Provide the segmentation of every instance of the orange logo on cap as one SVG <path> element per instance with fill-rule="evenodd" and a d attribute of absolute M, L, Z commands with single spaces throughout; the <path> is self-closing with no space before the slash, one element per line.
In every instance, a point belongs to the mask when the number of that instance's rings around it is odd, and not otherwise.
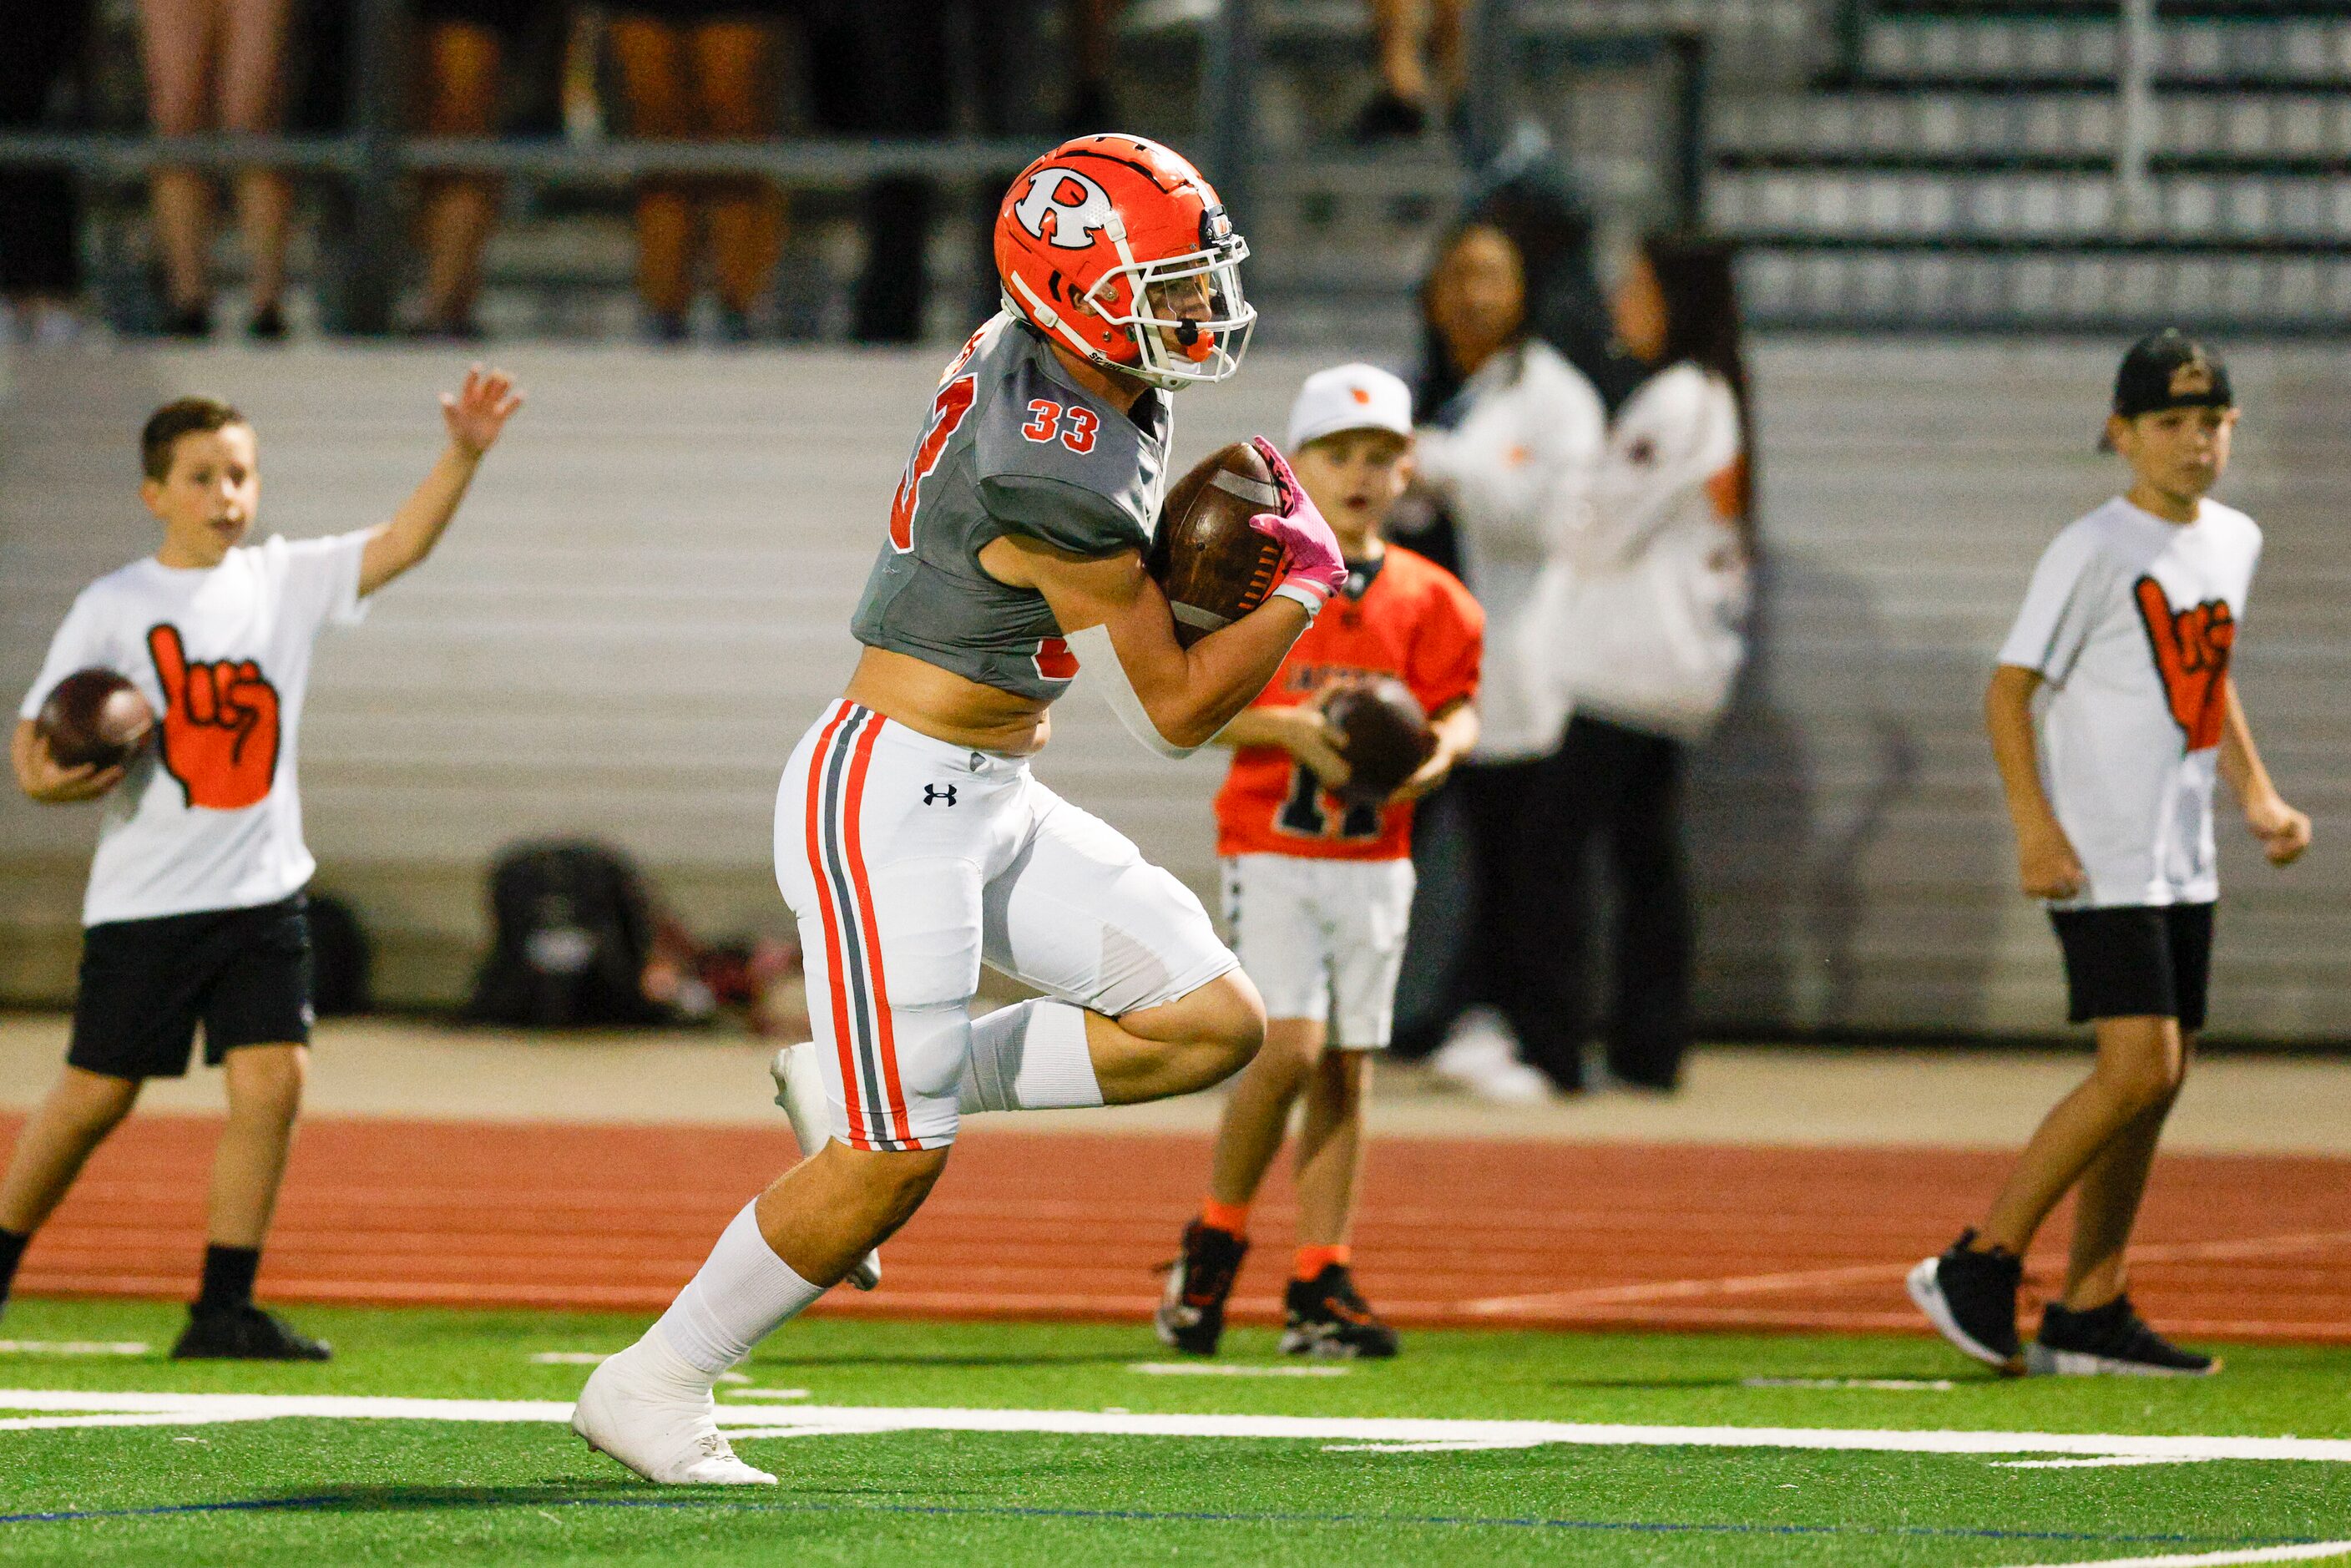
<path fill-rule="evenodd" d="M 2213 391 L 2213 377 L 2210 365 L 2200 360 L 2193 360 L 2175 367 L 2169 378 L 2169 395 L 2175 398 L 2208 395 Z"/>
<path fill-rule="evenodd" d="M 1372 394 L 1368 388 L 1359 387 L 1352 388 L 1352 395 L 1355 402 L 1361 405 L 1368 405 L 1372 400 Z"/>

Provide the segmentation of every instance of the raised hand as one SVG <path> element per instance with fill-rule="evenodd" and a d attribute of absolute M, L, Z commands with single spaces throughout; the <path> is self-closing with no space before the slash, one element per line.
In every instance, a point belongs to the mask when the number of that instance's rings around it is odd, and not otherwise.
<path fill-rule="evenodd" d="M 1259 435 L 1250 442 L 1267 463 L 1283 499 L 1282 511 L 1252 517 L 1251 528 L 1279 541 L 1285 549 L 1285 582 L 1296 583 L 1311 592 L 1320 603 L 1345 583 L 1348 571 L 1335 536 L 1272 443 Z"/>
<path fill-rule="evenodd" d="M 280 704 L 274 687 L 253 661 L 188 662 L 177 627 L 165 622 L 150 630 L 148 644 L 165 698 L 160 750 L 164 768 L 182 787 L 187 806 L 226 810 L 242 810 L 261 802 L 272 789 L 280 740 Z"/>
<path fill-rule="evenodd" d="M 479 364 L 470 367 L 459 392 L 442 394 L 441 403 L 451 441 L 469 456 L 480 457 L 497 441 L 508 418 L 522 406 L 523 397 L 513 390 L 512 379 L 504 371 L 494 370 L 485 372 Z"/>

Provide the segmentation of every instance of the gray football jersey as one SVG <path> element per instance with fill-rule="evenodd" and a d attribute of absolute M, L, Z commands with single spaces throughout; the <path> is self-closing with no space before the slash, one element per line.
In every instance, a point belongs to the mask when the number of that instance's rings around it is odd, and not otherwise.
<path fill-rule="evenodd" d="M 998 315 L 976 334 L 942 379 L 923 433 L 893 497 L 888 531 L 852 622 L 859 642 L 919 658 L 982 684 L 1038 700 L 1057 698 L 1078 671 L 1042 594 L 996 581 L 977 563 L 979 550 L 1000 535 L 1023 535 L 1085 558 L 1149 549 L 1162 500 L 1172 410 L 1165 392 L 1150 391 L 1126 414 L 1071 384 L 1037 331 L 1008 315 Z"/>

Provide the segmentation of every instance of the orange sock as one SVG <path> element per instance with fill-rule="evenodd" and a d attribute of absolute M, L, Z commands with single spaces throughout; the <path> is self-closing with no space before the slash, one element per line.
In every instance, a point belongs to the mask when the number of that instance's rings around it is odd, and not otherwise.
<path fill-rule="evenodd" d="M 1206 1227 L 1224 1231 L 1236 1237 L 1246 1236 L 1250 1206 L 1222 1203 L 1211 1196 L 1204 1198 L 1199 1216 L 1200 1221 Z"/>
<path fill-rule="evenodd" d="M 1331 1246 L 1301 1247 L 1296 1253 L 1292 1278 L 1301 1281 L 1312 1281 L 1327 1267 L 1333 1265 L 1346 1267 L 1351 1263 L 1352 1246 L 1342 1244 Z"/>

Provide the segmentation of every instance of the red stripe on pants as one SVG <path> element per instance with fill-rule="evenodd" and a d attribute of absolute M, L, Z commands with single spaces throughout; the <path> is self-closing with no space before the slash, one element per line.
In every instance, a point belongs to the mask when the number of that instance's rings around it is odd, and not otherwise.
<path fill-rule="evenodd" d="M 894 1040 L 873 904 L 865 873 L 861 821 L 862 795 L 872 747 L 886 720 L 876 713 L 856 739 L 850 767 L 844 810 L 844 854 L 856 894 L 876 1026 L 876 1036 L 887 1109 L 895 1139 L 916 1148 L 906 1111 L 894 1051 Z"/>
<path fill-rule="evenodd" d="M 852 1021 L 845 988 L 842 925 L 833 900 L 821 832 L 823 783 L 835 737 L 853 708 L 845 701 L 820 735 L 810 765 L 806 818 L 807 848 L 821 912 L 836 1051 L 843 1083 L 852 1147 L 870 1148 L 862 1116 L 856 1065 L 851 1038 Z"/>

